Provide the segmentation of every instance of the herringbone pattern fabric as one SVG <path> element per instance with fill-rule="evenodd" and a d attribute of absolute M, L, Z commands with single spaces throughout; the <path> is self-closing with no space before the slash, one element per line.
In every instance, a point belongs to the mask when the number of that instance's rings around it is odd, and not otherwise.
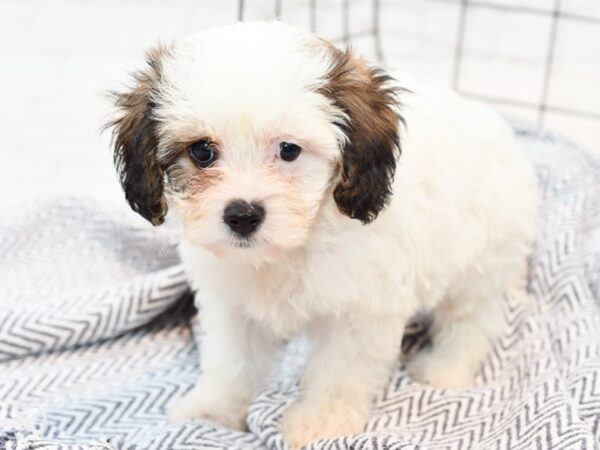
<path fill-rule="evenodd" d="M 248 418 L 249 433 L 235 432 L 204 421 L 170 425 L 165 418 L 165 405 L 191 387 L 197 376 L 197 350 L 190 318 L 195 310 L 175 251 L 161 231 L 148 226 L 125 208 L 80 197 L 43 198 L 2 213 L 0 228 L 0 449 L 104 450 L 113 449 L 185 449 L 284 448 L 277 429 L 282 410 L 298 396 L 297 382 L 302 362 L 303 344 L 291 344 L 285 363 L 265 385 L 251 407 Z M 385 391 L 381 393 L 366 431 L 362 435 L 314 443 L 314 449 L 461 449 L 600 448 L 600 163 L 556 137 L 519 129 L 519 140 L 538 170 L 543 193 L 539 239 L 531 263 L 528 298 L 505 298 L 504 310 L 510 326 L 486 362 L 477 385 L 465 390 L 443 391 L 416 384 L 407 377 L 400 363 Z"/>

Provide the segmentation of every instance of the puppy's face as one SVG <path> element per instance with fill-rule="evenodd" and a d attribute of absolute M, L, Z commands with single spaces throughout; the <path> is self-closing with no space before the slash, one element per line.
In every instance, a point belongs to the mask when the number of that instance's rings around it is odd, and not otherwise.
<path fill-rule="evenodd" d="M 320 39 L 277 23 L 241 24 L 205 32 L 147 53 L 148 68 L 135 74 L 136 85 L 131 91 L 116 95 L 116 103 L 122 113 L 114 122 L 115 160 L 127 198 L 132 208 L 154 224 L 161 224 L 168 209 L 180 220 L 187 239 L 221 256 L 257 262 L 273 258 L 283 251 L 301 246 L 307 241 L 325 205 L 335 201 L 340 213 L 367 223 L 374 219 L 387 201 L 398 152 L 398 118 L 388 77 L 349 52 L 342 52 Z"/>

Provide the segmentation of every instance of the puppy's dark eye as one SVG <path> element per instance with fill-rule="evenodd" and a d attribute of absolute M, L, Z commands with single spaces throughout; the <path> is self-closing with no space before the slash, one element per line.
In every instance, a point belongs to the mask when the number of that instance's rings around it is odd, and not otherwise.
<path fill-rule="evenodd" d="M 189 150 L 190 155 L 193 160 L 198 166 L 203 167 L 207 167 L 213 163 L 217 158 L 217 153 L 210 141 L 204 140 L 200 140 L 190 145 Z"/>
<path fill-rule="evenodd" d="M 293 161 L 298 158 L 302 150 L 302 148 L 296 144 L 284 142 L 279 144 L 279 154 L 280 158 L 284 161 L 289 162 Z"/>

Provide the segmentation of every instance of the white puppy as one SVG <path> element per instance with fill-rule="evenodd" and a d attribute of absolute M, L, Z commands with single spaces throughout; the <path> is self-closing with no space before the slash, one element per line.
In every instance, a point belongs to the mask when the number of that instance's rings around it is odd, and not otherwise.
<path fill-rule="evenodd" d="M 499 307 L 501 293 L 524 275 L 536 228 L 536 186 L 534 172 L 514 144 L 511 129 L 491 111 L 446 92 L 427 87 L 398 73 L 391 78 L 350 51 L 340 51 L 319 37 L 276 23 L 241 23 L 204 32 L 148 52 L 148 66 L 135 75 L 136 85 L 128 92 L 116 95 L 120 116 L 113 122 L 116 163 L 126 195 L 133 209 L 157 226 L 165 217 L 181 226 L 180 250 L 192 287 L 196 289 L 202 327 L 206 333 L 201 350 L 201 374 L 197 385 L 171 411 L 174 418 L 206 418 L 231 427 L 244 427 L 247 410 L 282 341 L 302 333 L 313 343 L 302 382 L 303 398 L 283 414 L 281 429 L 285 439 L 294 448 L 320 438 L 356 433 L 364 428 L 375 393 L 383 386 L 399 356 L 404 324 L 419 309 L 433 310 L 432 346 L 408 361 L 408 372 L 418 381 L 442 388 L 470 385 L 502 323 Z"/>

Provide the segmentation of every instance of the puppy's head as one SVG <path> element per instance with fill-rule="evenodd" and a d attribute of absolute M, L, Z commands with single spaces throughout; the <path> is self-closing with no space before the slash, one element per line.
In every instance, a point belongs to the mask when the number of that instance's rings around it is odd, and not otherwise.
<path fill-rule="evenodd" d="M 135 74 L 135 84 L 131 90 L 116 95 L 116 104 L 121 114 L 113 122 L 115 163 L 128 201 L 133 209 L 155 225 L 162 224 L 168 209 L 181 221 L 187 239 L 217 254 L 255 260 L 303 245 L 309 237 L 326 205 L 335 202 L 338 213 L 367 223 L 375 219 L 387 202 L 398 153 L 398 122 L 394 92 L 389 79 L 381 70 L 370 66 L 350 51 L 342 52 L 321 39 L 276 23 L 246 23 L 208 31 L 147 52 L 147 67 Z"/>

